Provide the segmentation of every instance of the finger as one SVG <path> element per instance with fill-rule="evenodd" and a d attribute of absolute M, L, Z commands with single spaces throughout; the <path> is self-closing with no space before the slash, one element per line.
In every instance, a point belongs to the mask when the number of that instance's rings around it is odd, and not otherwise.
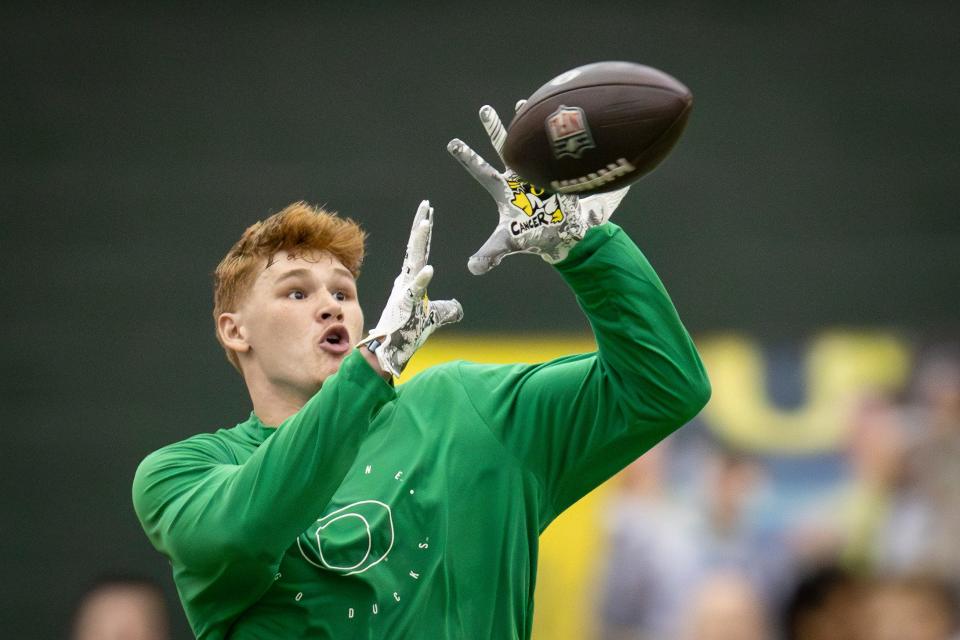
<path fill-rule="evenodd" d="M 505 227 L 498 226 L 494 232 L 474 255 L 468 259 L 468 270 L 475 275 L 482 275 L 497 266 L 505 255 L 511 251 L 511 236 Z"/>
<path fill-rule="evenodd" d="M 613 213 L 619 205 L 628 192 L 630 187 L 626 187 L 615 191 L 599 194 L 580 199 L 580 206 L 586 217 L 593 225 L 599 224 L 608 221 Z"/>
<path fill-rule="evenodd" d="M 419 271 L 426 263 L 428 259 L 433 225 L 433 210 L 428 201 L 424 199 L 418 208 L 414 223 L 408 243 L 404 263 L 404 271 L 407 275 Z"/>
<path fill-rule="evenodd" d="M 487 191 L 498 203 L 508 196 L 505 192 L 507 188 L 501 174 L 475 152 L 465 143 L 458 139 L 452 139 L 447 146 L 448 152 L 456 158 L 460 163 Z"/>
<path fill-rule="evenodd" d="M 514 107 L 515 113 L 520 111 L 519 110 L 526 104 L 527 100 L 528 99 L 521 99 L 516 102 Z"/>
<path fill-rule="evenodd" d="M 443 300 L 431 301 L 430 306 L 430 312 L 431 324 L 438 327 L 458 322 L 462 320 L 463 316 L 463 310 L 461 304 L 455 299 L 450 300 Z"/>
<path fill-rule="evenodd" d="M 432 236 L 434 221 L 434 207 L 429 206 L 426 216 L 426 221 L 429 223 L 426 231 L 424 242 L 420 250 L 423 257 L 423 262 L 425 265 L 429 257 L 430 250 L 431 248 Z"/>
<path fill-rule="evenodd" d="M 479 111 L 480 119 L 494 148 L 503 162 L 502 150 L 507 134 L 506 129 L 494 108 L 488 105 L 484 105 Z"/>
<path fill-rule="evenodd" d="M 412 282 L 409 290 L 414 298 L 418 298 L 422 297 L 433 276 L 433 267 L 430 265 L 425 265 L 420 270 Z"/>
<path fill-rule="evenodd" d="M 603 202 L 604 207 L 611 211 L 615 210 L 620 203 L 629 191 L 630 187 L 625 187 L 621 189 L 605 193 L 598 194 L 594 197 Z"/>
<path fill-rule="evenodd" d="M 427 261 L 427 253 L 429 245 L 429 238 L 431 230 L 431 226 L 428 221 L 422 220 L 417 227 L 412 230 L 404 258 L 403 270 L 401 275 L 405 278 L 409 278 L 413 274 L 417 273 Z"/>
<path fill-rule="evenodd" d="M 412 224 L 412 228 L 416 229 L 420 222 L 426 219 L 430 208 L 429 200 L 422 200 L 418 207 Z"/>

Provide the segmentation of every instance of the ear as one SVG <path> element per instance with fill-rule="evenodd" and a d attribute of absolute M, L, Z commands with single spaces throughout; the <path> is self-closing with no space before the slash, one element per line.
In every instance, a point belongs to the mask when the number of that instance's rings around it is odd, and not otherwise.
<path fill-rule="evenodd" d="M 219 315 L 217 319 L 217 333 L 225 347 L 239 353 L 244 353 L 250 350 L 250 345 L 246 339 L 246 333 L 241 323 L 241 314 L 238 312 L 224 312 Z"/>

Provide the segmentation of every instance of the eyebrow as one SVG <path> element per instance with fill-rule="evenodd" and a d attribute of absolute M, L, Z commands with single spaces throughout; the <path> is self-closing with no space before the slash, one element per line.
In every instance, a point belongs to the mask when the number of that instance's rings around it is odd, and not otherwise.
<path fill-rule="evenodd" d="M 302 267 L 293 269 L 282 274 L 274 280 L 274 284 L 277 284 L 287 279 L 296 277 L 309 276 L 313 273 L 308 269 Z M 334 267 L 333 271 L 336 275 L 353 279 L 353 275 L 346 269 L 342 267 Z"/>

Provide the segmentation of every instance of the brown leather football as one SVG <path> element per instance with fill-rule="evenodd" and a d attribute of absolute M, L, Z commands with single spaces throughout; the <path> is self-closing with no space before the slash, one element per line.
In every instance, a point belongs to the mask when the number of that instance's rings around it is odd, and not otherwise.
<path fill-rule="evenodd" d="M 657 69 L 635 63 L 610 61 L 585 65 L 561 74 L 538 89 L 515 115 L 509 126 L 503 149 L 504 159 L 523 179 L 549 191 L 584 194 L 608 191 L 626 186 L 654 169 L 671 150 L 683 131 L 692 108 L 692 94 L 681 82 Z"/>

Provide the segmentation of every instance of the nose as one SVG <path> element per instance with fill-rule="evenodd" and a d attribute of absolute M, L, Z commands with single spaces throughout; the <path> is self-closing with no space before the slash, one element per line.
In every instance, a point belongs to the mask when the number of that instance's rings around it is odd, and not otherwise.
<path fill-rule="evenodd" d="M 337 300 L 332 294 L 328 296 L 318 308 L 318 315 L 321 320 L 325 321 L 333 319 L 337 321 L 342 321 L 344 317 L 341 302 Z"/>

